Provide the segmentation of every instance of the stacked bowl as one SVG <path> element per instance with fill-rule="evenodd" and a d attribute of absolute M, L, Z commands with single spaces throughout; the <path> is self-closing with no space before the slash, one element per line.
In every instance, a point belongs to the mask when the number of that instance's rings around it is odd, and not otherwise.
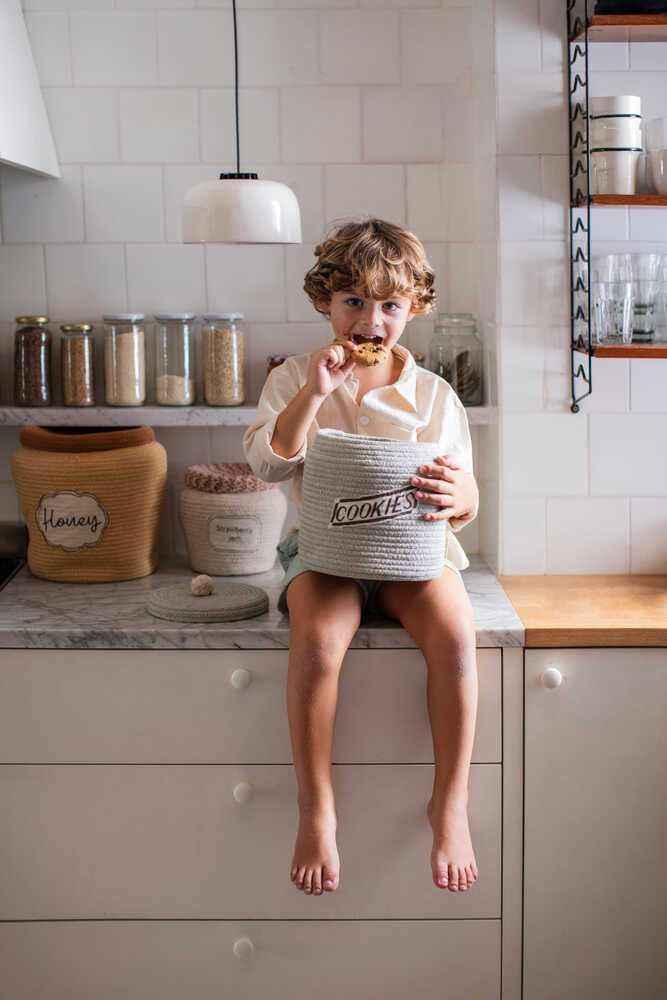
<path fill-rule="evenodd" d="M 641 97 L 624 95 L 591 98 L 589 112 L 590 122 L 591 176 L 591 194 L 636 194 L 639 162 L 642 151 L 641 116 Z"/>

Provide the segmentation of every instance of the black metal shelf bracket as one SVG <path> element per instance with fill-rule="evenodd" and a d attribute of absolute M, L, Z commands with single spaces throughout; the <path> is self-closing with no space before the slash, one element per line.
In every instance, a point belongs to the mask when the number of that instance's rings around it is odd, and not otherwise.
<path fill-rule="evenodd" d="M 580 411 L 579 402 L 592 393 L 592 357 L 590 271 L 591 249 L 590 222 L 590 185 L 588 151 L 590 147 L 588 46 L 589 0 L 567 0 L 569 120 L 570 231 L 569 235 L 570 257 L 571 335 L 571 412 L 576 413 Z"/>

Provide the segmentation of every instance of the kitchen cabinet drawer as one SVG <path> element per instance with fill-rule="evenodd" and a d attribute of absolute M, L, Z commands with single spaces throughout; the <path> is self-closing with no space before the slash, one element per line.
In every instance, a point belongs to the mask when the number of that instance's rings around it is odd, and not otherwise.
<path fill-rule="evenodd" d="M 320 1000 L 406 1000 L 435 1000 L 500 1000 L 500 922 L 471 920 L 369 921 L 262 921 L 250 921 L 26 923 L 0 925 L 0 962 L 5 996 L 14 1000 L 185 1000 L 303 1000 L 315 996 Z"/>
<path fill-rule="evenodd" d="M 297 826 L 296 781 L 292 765 L 4 765 L 0 767 L 0 919 L 137 918 L 443 918 L 500 918 L 501 796 L 501 765 L 472 765 L 469 784 L 469 818 L 480 878 L 465 894 L 435 887 L 430 868 L 432 836 L 425 810 L 432 789 L 433 765 L 407 765 L 335 765 L 332 770 L 338 817 L 338 845 L 341 858 L 340 889 L 314 898 L 296 890 L 289 876 Z"/>
<path fill-rule="evenodd" d="M 20 650 L 6 652 L 0 672 L 0 763 L 291 763 L 292 757 L 285 698 L 288 650 L 188 651 Z M 341 673 L 333 752 L 333 762 L 433 762 L 433 752 L 426 698 L 426 665 L 420 650 L 388 649 L 348 650 Z M 501 762 L 501 650 L 478 649 L 479 702 L 472 761 L 476 763 Z"/>

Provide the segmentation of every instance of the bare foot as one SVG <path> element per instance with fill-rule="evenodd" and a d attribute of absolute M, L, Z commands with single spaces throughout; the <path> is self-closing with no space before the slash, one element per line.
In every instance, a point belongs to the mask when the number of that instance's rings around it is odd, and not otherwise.
<path fill-rule="evenodd" d="M 464 891 L 473 885 L 479 874 L 472 845 L 469 829 L 467 811 L 467 800 L 449 801 L 440 807 L 432 797 L 427 806 L 427 813 L 434 835 L 431 862 L 434 883 L 440 888 L 449 888 L 452 892 Z"/>
<path fill-rule="evenodd" d="M 339 859 L 335 835 L 337 822 L 335 811 L 328 809 L 300 809 L 299 825 L 295 846 L 290 877 L 296 888 L 303 890 L 306 894 L 320 894 L 324 891 L 333 892 L 339 885 Z"/>

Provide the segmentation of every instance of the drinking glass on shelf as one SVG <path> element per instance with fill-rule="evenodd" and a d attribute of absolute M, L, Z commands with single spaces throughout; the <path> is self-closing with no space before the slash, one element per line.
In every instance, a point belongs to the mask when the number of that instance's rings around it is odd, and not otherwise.
<path fill-rule="evenodd" d="M 630 344 L 632 340 L 632 325 L 634 300 L 633 289 L 633 283 L 630 279 L 620 281 L 601 281 L 597 283 L 597 296 L 599 303 L 599 342 L 611 344 Z"/>
<path fill-rule="evenodd" d="M 632 255 L 628 253 L 614 253 L 598 257 L 593 259 L 593 273 L 598 275 L 596 280 L 603 282 L 631 281 L 633 278 Z"/>
<path fill-rule="evenodd" d="M 662 263 L 662 255 L 655 253 L 632 254 L 632 275 L 634 287 L 633 328 L 632 343 L 651 343 L 654 339 L 657 320 L 656 313 L 659 308 L 659 298 L 660 290 L 659 281 Z"/>

